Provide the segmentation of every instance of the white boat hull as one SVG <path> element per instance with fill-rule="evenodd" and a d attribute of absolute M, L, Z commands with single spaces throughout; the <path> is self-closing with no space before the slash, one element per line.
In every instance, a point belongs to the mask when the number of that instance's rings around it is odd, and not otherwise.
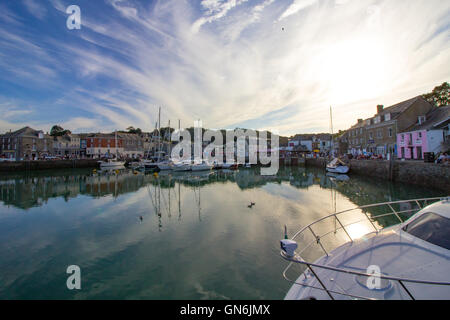
<path fill-rule="evenodd" d="M 327 166 L 326 170 L 329 172 L 334 173 L 341 174 L 345 174 L 349 172 L 349 168 L 348 166 L 344 166 L 330 167 Z"/>
<path fill-rule="evenodd" d="M 194 171 L 207 171 L 211 170 L 213 166 L 211 165 L 203 164 L 200 164 L 196 165 L 192 165 L 192 166 L 191 170 Z"/>
<path fill-rule="evenodd" d="M 174 165 L 173 167 L 173 171 L 178 172 L 187 171 L 191 171 L 191 165 L 187 164 L 182 164 L 180 165 Z"/>
<path fill-rule="evenodd" d="M 117 161 L 119 162 L 104 162 L 100 163 L 100 168 L 119 168 L 124 167 L 125 163 L 126 162 Z"/>

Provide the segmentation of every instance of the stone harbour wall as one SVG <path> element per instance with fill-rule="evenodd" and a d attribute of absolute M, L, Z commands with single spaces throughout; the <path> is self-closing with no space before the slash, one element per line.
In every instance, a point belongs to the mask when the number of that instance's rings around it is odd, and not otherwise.
<path fill-rule="evenodd" d="M 445 165 L 432 163 L 427 163 L 420 161 L 402 161 L 398 160 L 394 161 L 374 160 L 350 160 L 350 175 L 354 174 L 364 176 L 375 177 L 388 180 L 407 183 L 425 187 L 433 188 L 443 190 L 450 196 L 450 164 Z M 315 167 L 326 168 L 326 160 L 319 158 L 317 159 L 306 159 L 306 167 Z"/>
<path fill-rule="evenodd" d="M 61 169 L 74 168 L 98 168 L 99 166 L 98 160 L 84 159 L 78 160 L 62 160 L 40 161 L 30 161 L 8 162 L 0 162 L 0 173 L 4 172 L 27 171 L 36 170 Z"/>

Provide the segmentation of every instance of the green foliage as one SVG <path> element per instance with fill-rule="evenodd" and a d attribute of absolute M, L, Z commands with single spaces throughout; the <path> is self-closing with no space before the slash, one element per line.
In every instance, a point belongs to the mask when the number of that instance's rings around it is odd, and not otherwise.
<path fill-rule="evenodd" d="M 129 127 L 125 130 L 127 130 L 126 133 L 137 134 L 142 134 L 142 130 L 140 128 L 136 128 L 136 129 L 132 126 Z"/>
<path fill-rule="evenodd" d="M 444 82 L 442 85 L 435 87 L 431 93 L 424 94 L 423 97 L 429 102 L 437 107 L 449 105 L 450 103 L 450 86 L 448 82 Z"/>
<path fill-rule="evenodd" d="M 50 135 L 55 137 L 58 136 L 63 136 L 67 134 L 71 134 L 71 131 L 69 130 L 64 130 L 61 126 L 57 125 L 55 125 L 51 128 Z"/>

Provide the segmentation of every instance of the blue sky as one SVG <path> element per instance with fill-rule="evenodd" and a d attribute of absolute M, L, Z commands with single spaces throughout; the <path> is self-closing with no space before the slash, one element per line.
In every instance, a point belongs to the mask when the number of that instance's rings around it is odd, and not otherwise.
<path fill-rule="evenodd" d="M 162 0 L 158 1 L 130 0 L 18 0 L 0 2 L 0 133 L 26 125 L 48 131 L 54 123 L 77 132 L 123 129 L 131 125 L 150 131 L 156 124 L 158 106 L 162 106 L 162 126 L 170 119 L 175 126 L 180 118 L 183 126 L 193 126 L 194 120 L 201 119 L 206 128 L 248 127 L 273 130 L 285 135 L 303 132 L 329 132 L 329 106 L 333 106 L 334 130 L 344 129 L 355 123 L 357 118 L 366 118 L 374 115 L 377 104 L 389 105 L 429 91 L 435 86 L 450 79 L 450 57 L 449 36 L 450 2 L 437 0 L 366 0 Z M 66 8 L 73 3 L 81 8 L 82 30 L 68 30 Z"/>

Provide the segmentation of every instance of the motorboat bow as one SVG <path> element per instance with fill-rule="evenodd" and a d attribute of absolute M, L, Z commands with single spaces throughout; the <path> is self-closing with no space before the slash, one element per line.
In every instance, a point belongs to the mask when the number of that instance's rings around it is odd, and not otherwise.
<path fill-rule="evenodd" d="M 284 299 L 290 300 L 307 299 L 388 299 L 396 300 L 415 299 L 425 300 L 432 299 L 450 299 L 450 223 L 450 198 L 430 198 L 404 201 L 397 201 L 363 206 L 326 216 L 306 226 L 289 239 L 281 240 L 281 256 L 290 263 L 283 273 L 285 279 L 294 283 Z M 292 280 L 288 275 L 294 265 L 301 266 L 303 272 L 296 280 Z M 399 224 L 384 228 L 379 226 L 378 219 L 397 219 Z M 360 220 L 349 223 L 347 215 L 356 216 Z M 323 256 L 313 261 L 313 253 L 322 252 Z M 369 231 L 356 236 L 354 231 L 362 229 Z"/>

